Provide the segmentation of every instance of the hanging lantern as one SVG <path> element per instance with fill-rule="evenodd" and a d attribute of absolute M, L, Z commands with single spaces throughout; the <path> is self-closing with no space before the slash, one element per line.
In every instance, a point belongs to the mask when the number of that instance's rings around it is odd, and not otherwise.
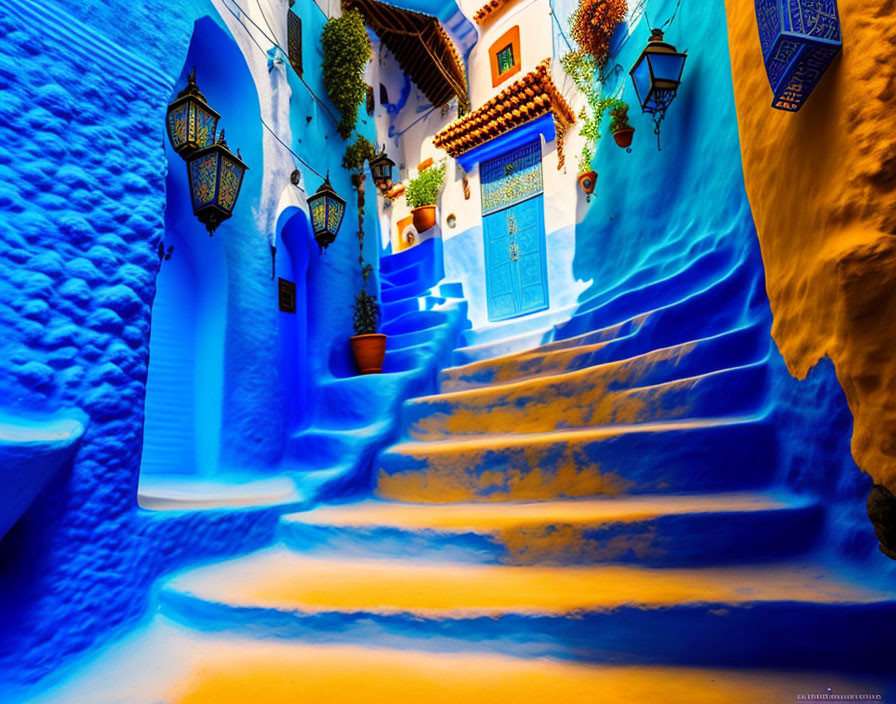
<path fill-rule="evenodd" d="M 307 199 L 310 211 L 314 236 L 319 246 L 321 252 L 325 249 L 335 240 L 345 213 L 346 201 L 337 194 L 331 186 L 328 175 L 316 193 Z"/>
<path fill-rule="evenodd" d="M 187 78 L 187 85 L 168 106 L 166 123 L 168 135 L 174 151 L 185 159 L 198 150 L 211 146 L 215 141 L 217 123 L 220 115 L 208 105 L 196 82 L 195 66 Z"/>
<path fill-rule="evenodd" d="M 222 131 L 217 142 L 192 154 L 187 161 L 189 181 L 194 214 L 205 226 L 211 236 L 220 223 L 231 217 L 242 183 L 247 166 L 242 160 L 238 149 L 236 156 L 229 150 Z"/>
<path fill-rule="evenodd" d="M 675 97 L 680 81 L 687 55 L 676 51 L 674 46 L 664 41 L 663 30 L 653 29 L 647 46 L 636 62 L 630 73 L 642 111 L 653 116 L 659 149 L 660 125 L 669 106 Z"/>
<path fill-rule="evenodd" d="M 392 174 L 392 170 L 396 163 L 387 156 L 384 146 L 382 151 L 369 160 L 369 164 L 375 185 L 381 192 L 386 192 L 393 186 Z"/>

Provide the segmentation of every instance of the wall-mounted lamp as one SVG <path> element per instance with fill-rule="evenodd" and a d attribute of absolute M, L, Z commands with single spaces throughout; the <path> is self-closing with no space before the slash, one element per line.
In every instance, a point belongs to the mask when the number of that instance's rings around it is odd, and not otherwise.
<path fill-rule="evenodd" d="M 198 150 L 210 146 L 215 143 L 217 125 L 220 115 L 209 106 L 199 89 L 196 80 L 195 66 L 187 78 L 187 85 L 168 106 L 166 124 L 168 136 L 174 151 L 185 159 Z"/>
<path fill-rule="evenodd" d="M 210 237 L 221 223 L 231 217 L 241 186 L 247 166 L 241 159 L 238 149 L 236 155 L 229 150 L 222 131 L 219 140 L 210 146 L 195 152 L 188 158 L 187 163 L 192 203 L 194 214 L 205 225 Z"/>
<path fill-rule="evenodd" d="M 369 160 L 369 164 L 375 185 L 382 194 L 387 191 L 393 186 L 393 168 L 396 164 L 387 155 L 384 147 L 382 151 Z"/>
<path fill-rule="evenodd" d="M 337 194 L 330 183 L 328 175 L 315 194 L 306 199 L 310 210 L 313 232 L 321 253 L 335 240 L 345 213 L 346 201 Z"/>
<path fill-rule="evenodd" d="M 681 81 L 684 63 L 687 57 L 685 53 L 677 52 L 674 46 L 664 41 L 664 35 L 662 29 L 653 29 L 647 46 L 643 51 L 630 72 L 637 96 L 643 112 L 652 115 L 655 123 L 655 132 L 659 149 L 660 125 L 670 104 L 674 99 Z"/>

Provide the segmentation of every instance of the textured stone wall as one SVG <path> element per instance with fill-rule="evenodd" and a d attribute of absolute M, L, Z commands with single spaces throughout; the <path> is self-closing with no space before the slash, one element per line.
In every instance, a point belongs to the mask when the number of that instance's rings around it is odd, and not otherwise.
<path fill-rule="evenodd" d="M 191 560 L 251 549 L 272 539 L 277 510 L 155 514 L 137 509 L 137 498 L 152 305 L 159 262 L 156 250 L 165 228 L 167 162 L 163 145 L 165 108 L 182 69 L 196 18 L 218 15 L 207 2 L 123 3 L 87 2 L 65 7 L 18 0 L 0 10 L 0 393 L 0 412 L 21 418 L 57 414 L 88 419 L 74 464 L 60 473 L 0 543 L 0 693 L 57 671 L 66 658 L 141 618 L 148 603 L 148 587 L 160 573 Z M 270 257 L 264 236 L 254 233 L 261 243 L 261 266 L 232 263 L 270 288 Z"/>
<path fill-rule="evenodd" d="M 734 89 L 746 186 L 760 241 L 774 323 L 772 333 L 792 375 L 803 379 L 820 359 L 830 356 L 855 421 L 851 448 L 857 464 L 877 482 L 896 490 L 896 307 L 896 135 L 892 116 L 896 108 L 896 63 L 892 60 L 896 37 L 896 4 L 874 0 L 839 0 L 844 48 L 800 112 L 792 114 L 771 109 L 771 92 L 764 70 L 752 1 L 728 0 L 727 7 Z"/>

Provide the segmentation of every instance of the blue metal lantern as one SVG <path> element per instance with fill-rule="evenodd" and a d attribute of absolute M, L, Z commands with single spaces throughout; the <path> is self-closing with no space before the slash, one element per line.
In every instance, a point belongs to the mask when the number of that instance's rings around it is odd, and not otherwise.
<path fill-rule="evenodd" d="M 755 0 L 755 9 L 760 40 L 766 71 L 773 93 L 772 108 L 797 112 L 806 100 L 842 47 L 842 37 L 836 0 Z"/>
<path fill-rule="evenodd" d="M 208 105 L 196 82 L 195 66 L 188 77 L 187 85 L 168 106 L 166 124 L 168 136 L 174 150 L 184 159 L 188 158 L 193 152 L 210 146 L 215 143 L 217 125 L 220 115 Z"/>
<path fill-rule="evenodd" d="M 211 236 L 220 223 L 231 217 L 242 183 L 247 166 L 241 159 L 238 149 L 236 155 L 229 150 L 222 131 L 219 140 L 210 146 L 195 152 L 188 158 L 187 165 L 193 209 L 196 216 L 205 226 Z"/>
<path fill-rule="evenodd" d="M 677 52 L 674 46 L 664 41 L 664 35 L 661 29 L 656 28 L 652 30 L 648 44 L 636 62 L 630 73 L 642 111 L 653 116 L 659 146 L 660 124 L 664 118 L 667 109 L 674 99 L 681 81 L 684 64 L 687 57 L 685 53 Z"/>
<path fill-rule="evenodd" d="M 328 175 L 315 194 L 307 199 L 315 238 L 319 246 L 321 252 L 329 246 L 336 237 L 346 210 L 346 201 L 337 194 L 331 186 Z"/>

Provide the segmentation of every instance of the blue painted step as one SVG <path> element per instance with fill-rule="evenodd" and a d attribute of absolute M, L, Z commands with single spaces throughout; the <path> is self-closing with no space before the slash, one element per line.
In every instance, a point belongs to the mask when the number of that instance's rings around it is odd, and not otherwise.
<path fill-rule="evenodd" d="M 492 354 L 500 343 L 475 350 L 471 348 L 455 350 L 454 357 L 473 358 L 472 362 L 444 370 L 441 378 L 443 390 L 450 391 L 578 369 L 637 356 L 656 350 L 716 335 L 721 331 L 752 325 L 761 318 L 759 312 L 753 312 L 742 299 L 742 291 L 754 275 L 739 266 L 707 288 L 680 299 L 626 319 L 609 321 L 602 327 L 592 327 L 580 332 L 590 315 L 573 319 L 554 331 L 555 340 L 521 352 L 499 356 Z"/>
<path fill-rule="evenodd" d="M 549 567 L 439 564 L 335 557 L 328 559 L 297 555 L 282 547 L 214 565 L 183 572 L 163 582 L 159 597 L 162 615 L 201 630 L 319 642 L 376 643 L 380 646 L 457 651 L 503 652 L 526 657 L 549 657 L 607 663 L 651 663 L 745 667 L 799 667 L 891 672 L 891 632 L 881 625 L 896 620 L 896 602 L 891 595 L 840 576 L 837 571 L 805 561 L 729 567 L 657 569 L 631 566 Z M 807 637 L 806 630 L 823 624 L 824 636 Z"/>
<path fill-rule="evenodd" d="M 627 493 L 737 491 L 764 487 L 773 477 L 775 465 L 775 433 L 764 413 L 753 417 L 697 419 L 525 434 L 484 435 L 446 441 L 400 443 L 382 452 L 374 463 L 377 496 L 387 499 L 430 503 L 528 501 L 620 495 Z"/>
<path fill-rule="evenodd" d="M 326 506 L 281 517 L 278 538 L 291 549 L 312 554 L 423 560 L 518 565 L 579 565 L 613 563 L 635 563 L 656 567 L 727 564 L 759 559 L 778 559 L 792 556 L 813 547 L 823 520 L 823 510 L 814 500 L 785 494 L 757 493 L 622 497 L 608 499 L 533 503 L 428 505 L 391 503 L 371 500 L 349 505 Z"/>
<path fill-rule="evenodd" d="M 516 434 L 539 433 L 589 427 L 658 422 L 678 419 L 746 415 L 760 412 L 767 402 L 767 369 L 764 361 L 652 385 L 617 388 L 602 379 L 599 368 L 576 373 L 570 378 L 545 378 L 540 384 L 528 383 L 417 399 L 402 406 L 403 434 L 418 440 L 431 441 L 508 432 Z"/>

